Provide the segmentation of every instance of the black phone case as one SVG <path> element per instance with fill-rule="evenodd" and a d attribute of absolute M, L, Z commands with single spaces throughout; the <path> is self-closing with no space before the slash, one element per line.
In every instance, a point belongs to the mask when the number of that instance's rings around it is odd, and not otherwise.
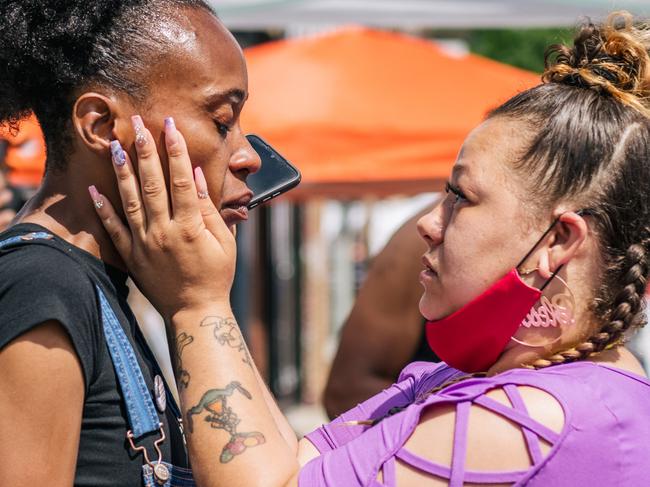
<path fill-rule="evenodd" d="M 287 192 L 297 186 L 301 180 L 301 174 L 299 170 L 285 158 L 274 149 L 265 141 L 260 137 L 254 134 L 250 134 L 246 136 L 249 140 L 256 139 L 257 142 L 261 144 L 270 155 L 269 157 L 274 157 L 283 163 L 292 170 L 295 174 L 292 179 L 285 181 L 280 185 L 268 188 L 257 194 L 255 194 L 248 206 L 248 209 L 252 209 L 278 196 Z M 263 160 L 264 155 L 260 154 L 260 156 Z M 255 148 L 255 143 L 251 145 Z"/>

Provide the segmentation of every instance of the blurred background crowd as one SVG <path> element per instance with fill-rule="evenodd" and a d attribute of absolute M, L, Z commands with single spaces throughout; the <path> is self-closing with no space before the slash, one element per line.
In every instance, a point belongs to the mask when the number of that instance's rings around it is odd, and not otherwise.
<path fill-rule="evenodd" d="M 642 18 L 650 16 L 649 1 L 561 0 L 213 0 L 217 12 L 242 45 L 248 63 L 250 98 L 243 113 L 243 129 L 260 135 L 303 172 L 303 184 L 269 205 L 252 210 L 249 221 L 238 229 L 238 271 L 231 300 L 258 367 L 298 433 L 305 432 L 388 386 L 411 360 L 437 360 L 423 341 L 423 321 L 418 311 L 420 258 L 425 248 L 414 229 L 417 216 L 435 203 L 466 134 L 493 108 L 517 92 L 539 83 L 543 50 L 550 44 L 570 41 L 570 29 L 586 17 L 600 19 L 614 8 L 626 9 Z M 37 119 L 23 121 L 18 132 L 0 131 L 0 229 L 6 226 L 40 182 L 46 155 Z M 134 288 L 130 300 L 160 362 L 170 371 L 163 325 L 156 312 Z M 644 330 L 631 340 L 645 367 L 650 367 L 650 340 Z"/>

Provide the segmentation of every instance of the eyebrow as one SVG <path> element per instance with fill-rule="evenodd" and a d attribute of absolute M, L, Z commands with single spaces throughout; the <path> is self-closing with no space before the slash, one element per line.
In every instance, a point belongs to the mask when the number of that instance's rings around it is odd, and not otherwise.
<path fill-rule="evenodd" d="M 213 93 L 208 96 L 205 101 L 205 106 L 209 108 L 213 108 L 217 106 L 221 105 L 225 102 L 230 102 L 231 104 L 238 105 L 240 104 L 248 98 L 248 94 L 244 91 L 240 89 L 235 88 L 226 91 Z"/>
<path fill-rule="evenodd" d="M 458 178 L 461 174 L 465 173 L 465 174 L 469 173 L 469 169 L 468 166 L 461 164 L 455 164 L 452 169 L 452 177 Z"/>

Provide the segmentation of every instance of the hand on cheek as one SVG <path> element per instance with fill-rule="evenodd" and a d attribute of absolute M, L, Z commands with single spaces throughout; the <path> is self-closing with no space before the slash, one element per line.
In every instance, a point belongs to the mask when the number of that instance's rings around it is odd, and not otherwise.
<path fill-rule="evenodd" d="M 96 210 L 115 246 L 138 285 L 163 316 L 170 317 L 180 310 L 192 309 L 214 300 L 228 303 L 234 273 L 236 253 L 235 240 L 209 197 L 206 181 L 201 168 L 192 169 L 184 138 L 176 129 L 172 119 L 165 120 L 165 142 L 169 163 L 169 180 L 166 184 L 157 150 L 151 134 L 144 126 L 139 116 L 133 117 L 138 163 L 137 175 L 129 157 L 117 141 L 112 142 L 111 150 L 118 187 L 127 224 L 122 222 L 108 199 L 101 195 L 93 185 L 89 189 Z"/>

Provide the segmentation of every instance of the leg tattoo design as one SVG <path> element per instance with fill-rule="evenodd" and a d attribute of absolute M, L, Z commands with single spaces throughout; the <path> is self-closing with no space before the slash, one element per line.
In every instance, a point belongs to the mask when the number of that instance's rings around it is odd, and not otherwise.
<path fill-rule="evenodd" d="M 230 439 L 224 447 L 220 456 L 221 463 L 227 463 L 250 447 L 258 446 L 266 441 L 262 433 L 258 432 L 250 432 L 240 433 L 236 431 L 240 420 L 236 413 L 227 405 L 227 398 L 237 391 L 249 399 L 253 399 L 251 395 L 238 381 L 232 381 L 226 388 L 209 390 L 203 396 L 197 405 L 187 410 L 187 424 L 189 432 L 193 432 L 193 416 L 207 412 L 203 419 L 213 428 L 225 430 L 230 435 Z"/>

